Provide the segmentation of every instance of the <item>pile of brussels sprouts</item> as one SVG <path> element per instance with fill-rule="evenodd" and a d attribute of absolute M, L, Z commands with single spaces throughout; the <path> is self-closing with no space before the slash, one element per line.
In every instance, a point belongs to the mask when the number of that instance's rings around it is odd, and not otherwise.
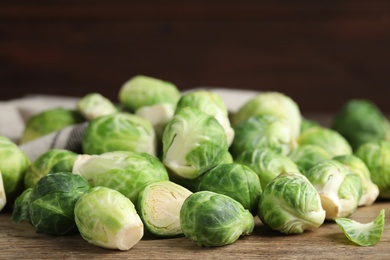
<path fill-rule="evenodd" d="M 83 122 L 89 122 L 80 144 L 82 152 L 54 149 L 49 150 L 31 162 L 18 146 L 5 137 L 0 137 L 0 187 L 0 208 L 11 207 L 13 222 L 28 221 L 40 234 L 65 235 L 79 232 L 84 239 L 92 244 L 106 248 L 128 250 L 142 239 L 144 231 L 161 238 L 185 236 L 201 246 L 223 246 L 233 243 L 242 236 L 251 234 L 255 225 L 254 219 L 257 215 L 265 226 L 285 234 L 297 234 L 320 227 L 326 221 L 334 221 L 351 216 L 359 206 L 369 206 L 379 198 L 390 199 L 390 126 L 388 120 L 374 104 L 365 100 L 350 100 L 336 115 L 330 128 L 302 117 L 298 105 L 289 97 L 279 92 L 262 92 L 248 101 L 235 113 L 229 113 L 221 97 L 210 90 L 200 89 L 181 94 L 175 84 L 144 76 L 136 76 L 125 83 L 119 90 L 119 104 L 114 104 L 100 94 L 92 93 L 80 99 L 74 111 L 58 108 L 45 111 L 29 118 L 20 143 L 25 143 L 67 126 Z"/>

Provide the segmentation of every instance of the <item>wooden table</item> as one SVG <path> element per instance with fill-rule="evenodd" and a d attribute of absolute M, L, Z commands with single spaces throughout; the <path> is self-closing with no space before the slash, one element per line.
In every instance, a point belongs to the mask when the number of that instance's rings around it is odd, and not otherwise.
<path fill-rule="evenodd" d="M 213 248 L 201 248 L 185 237 L 166 239 L 157 239 L 147 235 L 136 245 L 128 251 L 121 251 L 104 249 L 90 244 L 82 239 L 80 235 L 75 235 L 60 237 L 55 237 L 36 233 L 33 227 L 26 223 L 13 224 L 10 219 L 11 212 L 0 212 L 0 259 L 92 259 L 96 258 L 103 259 L 203 259 L 207 258 L 240 259 L 250 258 L 263 259 L 259 257 L 283 259 L 383 259 L 389 259 L 390 255 L 390 202 L 377 202 L 372 206 L 359 208 L 351 218 L 360 222 L 365 223 L 372 221 L 383 207 L 386 211 L 386 226 L 380 242 L 375 247 L 361 247 L 349 242 L 340 229 L 335 223 L 326 223 L 316 230 L 297 235 L 283 235 L 268 229 L 256 218 L 257 223 L 252 235 L 240 238 L 236 243 L 228 246 Z"/>

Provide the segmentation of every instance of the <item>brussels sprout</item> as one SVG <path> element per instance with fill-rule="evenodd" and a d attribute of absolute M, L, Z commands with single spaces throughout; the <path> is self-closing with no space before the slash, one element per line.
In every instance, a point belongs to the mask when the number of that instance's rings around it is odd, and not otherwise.
<path fill-rule="evenodd" d="M 234 128 L 235 132 L 235 137 L 231 146 L 230 151 L 234 158 L 244 151 L 251 151 L 258 148 L 263 148 L 267 147 L 280 154 L 284 154 L 285 155 L 296 146 L 296 141 L 289 123 L 285 120 L 270 114 L 265 115 L 261 115 L 249 117 L 241 122 Z"/>
<path fill-rule="evenodd" d="M 81 175 L 89 182 L 91 186 L 104 186 L 119 191 L 131 200 L 136 205 L 139 193 L 146 184 L 157 181 L 165 180 L 169 179 L 167 171 L 163 164 L 155 157 L 146 153 L 140 153 L 128 151 L 117 151 L 113 152 L 109 152 L 98 155 L 79 155 L 75 161 L 72 172 Z"/>
<path fill-rule="evenodd" d="M 234 131 L 230 124 L 230 121 L 228 117 L 228 111 L 225 104 L 222 99 L 218 94 L 211 91 L 205 90 L 194 90 L 196 91 L 189 92 L 183 95 L 180 99 L 177 105 L 176 112 L 183 108 L 188 106 L 191 107 L 196 108 L 210 115 L 215 117 L 222 126 L 225 132 L 228 146 L 230 146 L 233 140 L 234 136 Z"/>
<path fill-rule="evenodd" d="M 342 155 L 352 154 L 352 149 L 346 139 L 337 132 L 331 129 L 323 127 L 313 127 L 308 129 L 301 134 L 298 139 L 298 145 L 302 146 L 307 145 L 316 145 L 321 147 L 328 152 L 331 157 Z"/>
<path fill-rule="evenodd" d="M 157 181 L 149 184 L 140 192 L 137 205 L 137 210 L 146 228 L 153 234 L 160 237 L 170 237 L 183 235 L 180 224 L 180 210 L 184 200 L 193 193 L 185 188 L 171 181 Z"/>
<path fill-rule="evenodd" d="M 155 132 L 150 122 L 135 115 L 127 113 L 116 113 L 97 118 L 91 121 L 85 131 L 82 143 L 82 149 L 85 154 L 100 154 L 112 151 L 127 151 L 146 152 L 153 155 L 156 155 L 156 143 Z"/>
<path fill-rule="evenodd" d="M 388 120 L 374 103 L 368 100 L 353 99 L 346 103 L 335 116 L 332 124 L 332 128 L 341 134 L 351 145 L 354 150 L 355 150 L 361 145 L 367 142 L 381 140 L 390 140 L 390 125 Z"/>
<path fill-rule="evenodd" d="M 0 213 L 4 207 L 6 203 L 6 196 L 3 183 L 3 180 L 2 175 L 0 170 Z"/>
<path fill-rule="evenodd" d="M 300 172 L 303 173 L 307 172 L 309 169 L 318 163 L 322 161 L 331 159 L 331 157 L 328 152 L 321 147 L 320 146 L 312 145 L 302 145 L 304 146 L 299 146 L 297 147 L 288 154 L 288 156 L 291 160 L 295 162 L 298 167 Z"/>
<path fill-rule="evenodd" d="M 148 106 L 152 106 L 158 104 L 165 103 L 169 104 L 173 107 L 175 107 L 180 97 L 180 93 L 176 86 L 169 82 L 154 78 L 146 76 L 141 75 L 137 75 L 124 83 L 119 92 L 119 100 L 130 112 L 134 112 L 138 109 L 142 107 Z"/>
<path fill-rule="evenodd" d="M 300 129 L 300 131 L 301 135 L 304 131 L 314 127 L 321 127 L 321 126 L 318 122 L 304 118 L 302 118 Z"/>
<path fill-rule="evenodd" d="M 320 227 L 323 223 L 325 219 L 325 212 L 322 207 L 320 198 L 316 190 L 306 177 L 298 172 L 294 173 L 289 173 L 283 172 L 268 184 L 265 188 L 259 202 L 258 215 L 263 223 L 272 229 L 287 234 L 297 234 L 302 233 L 307 229 L 314 229 Z"/>
<path fill-rule="evenodd" d="M 359 202 L 362 195 L 362 185 L 360 177 L 350 172 L 340 162 L 331 159 L 318 163 L 306 172 L 305 175 L 317 190 L 321 198 L 322 206 L 326 212 L 326 219 L 331 220 L 342 217 L 347 217 L 356 211 Z"/>
<path fill-rule="evenodd" d="M 48 174 L 41 178 L 31 190 L 27 189 L 22 195 L 18 197 L 12 217 L 13 221 L 18 222 L 22 220 L 27 220 L 40 233 L 55 235 L 65 235 L 77 233 L 77 227 L 74 218 L 74 209 L 76 202 L 89 188 L 88 182 L 80 176 L 67 172 L 57 172 Z"/>
<path fill-rule="evenodd" d="M 198 186 L 198 191 L 207 190 L 226 195 L 241 203 L 245 209 L 249 210 L 252 214 L 256 214 L 259 201 L 262 191 L 259 179 L 256 173 L 250 167 L 236 163 L 232 163 L 230 164 L 222 164 L 218 165 L 201 176 Z"/>
<path fill-rule="evenodd" d="M 81 235 L 85 240 L 94 245 L 110 249 L 128 250 L 140 241 L 144 233 L 143 224 L 135 209 L 134 204 L 127 198 L 118 191 L 105 187 L 94 187 L 80 197 L 76 204 L 74 211 L 76 224 Z"/>
<path fill-rule="evenodd" d="M 163 162 L 173 175 L 177 175 L 189 179 L 194 179 L 198 177 L 208 170 L 217 165 L 223 160 L 225 154 L 228 150 L 227 142 L 224 130 L 215 118 L 197 109 L 189 107 L 186 107 L 179 110 L 168 124 L 164 132 L 162 141 L 163 143 Z"/>
<path fill-rule="evenodd" d="M 5 193 L 7 200 L 10 205 L 14 202 L 15 198 L 22 192 L 23 186 L 23 180 L 26 170 L 30 163 L 29 159 L 23 151 L 19 149 L 19 147 L 9 139 L 3 136 L 0 136 L 0 171 L 2 174 L 3 182 Z"/>
<path fill-rule="evenodd" d="M 356 156 L 352 155 L 345 155 L 339 156 L 333 158 L 333 159 L 342 163 L 350 172 L 355 174 L 359 176 L 361 180 L 362 186 L 362 196 L 359 202 L 359 206 L 368 206 L 373 204 L 377 198 L 379 194 L 379 189 L 377 185 L 373 183 L 370 176 L 370 172 L 365 163 L 361 159 Z"/>
<path fill-rule="evenodd" d="M 106 115 L 116 113 L 118 112 L 118 110 L 110 100 L 98 93 L 92 93 L 88 94 L 82 98 L 77 102 L 77 108 L 80 113 L 88 120 L 90 120 Z"/>
<path fill-rule="evenodd" d="M 232 120 L 233 126 L 236 126 L 239 122 L 243 121 L 248 118 L 255 115 L 270 114 L 286 119 L 289 123 L 293 133 L 293 136 L 296 137 L 300 134 L 301 116 L 299 108 L 295 101 L 294 101 L 289 97 L 281 93 L 275 92 L 262 92 L 247 102 L 233 115 Z"/>
<path fill-rule="evenodd" d="M 230 152 L 226 152 L 224 156 L 223 157 L 222 162 L 221 160 L 220 164 L 226 164 L 233 163 L 234 161 L 233 157 Z"/>
<path fill-rule="evenodd" d="M 363 160 L 369 170 L 371 179 L 373 183 L 377 185 L 379 189 L 379 198 L 390 199 L 390 141 L 372 141 L 362 145 L 356 150 L 355 155 Z"/>
<path fill-rule="evenodd" d="M 79 113 L 79 112 L 63 108 L 53 108 L 44 111 L 32 116 L 28 119 L 23 132 L 20 140 L 20 144 L 22 144 L 36 139 L 45 135 L 62 129 L 68 126 L 74 125 L 85 121 L 84 117 Z"/>
<path fill-rule="evenodd" d="M 249 167 L 256 172 L 260 180 L 260 183 L 263 190 L 270 181 L 283 172 L 299 172 L 298 166 L 288 157 L 277 153 L 267 148 L 263 149 L 256 149 L 252 151 L 245 151 L 238 156 L 235 160 L 236 164 L 237 163 L 243 164 Z"/>
<path fill-rule="evenodd" d="M 65 172 L 71 172 L 72 170 L 73 164 L 77 156 L 77 154 L 73 152 L 68 150 L 58 149 L 50 149 L 39 156 L 27 169 L 24 178 L 24 184 L 27 189 L 34 186 L 38 180 L 49 173 L 60 172 L 64 171 Z"/>
<path fill-rule="evenodd" d="M 200 246 L 212 247 L 213 246 L 222 246 L 234 243 L 241 235 L 248 235 L 253 231 L 254 225 L 254 219 L 251 213 L 247 210 L 238 202 L 228 196 L 209 191 L 199 191 L 189 196 L 184 202 L 180 211 L 180 222 L 184 235 L 189 238 Z"/>

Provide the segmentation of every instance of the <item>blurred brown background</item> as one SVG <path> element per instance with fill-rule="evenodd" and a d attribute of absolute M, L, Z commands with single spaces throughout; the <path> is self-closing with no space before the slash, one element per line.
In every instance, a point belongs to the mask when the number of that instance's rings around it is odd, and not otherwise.
<path fill-rule="evenodd" d="M 202 86 L 281 91 L 297 101 L 303 112 L 334 112 L 349 98 L 367 98 L 373 100 L 384 112 L 390 112 L 390 0 L 290 1 L 140 1 L 84 1 L 18 1 L 2 0 L 0 4 L 0 101 L 21 97 L 26 94 L 53 94 L 79 97 L 91 92 L 99 92 L 116 102 L 119 89 L 123 83 L 134 75 L 141 74 L 152 76 L 173 82 L 182 90 Z"/>

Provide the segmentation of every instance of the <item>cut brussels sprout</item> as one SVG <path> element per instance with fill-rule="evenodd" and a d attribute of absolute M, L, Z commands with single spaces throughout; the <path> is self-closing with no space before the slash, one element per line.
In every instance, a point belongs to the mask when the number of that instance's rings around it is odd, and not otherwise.
<path fill-rule="evenodd" d="M 137 75 L 132 78 L 123 84 L 119 92 L 119 100 L 130 112 L 134 112 L 138 109 L 142 107 L 148 106 L 152 106 L 158 104 L 165 103 L 169 104 L 173 107 L 175 107 L 180 97 L 180 93 L 176 86 L 172 83 L 155 78 L 141 75 Z"/>
<path fill-rule="evenodd" d="M 342 163 L 350 172 L 355 174 L 359 176 L 361 180 L 363 190 L 362 196 L 359 202 L 359 206 L 368 206 L 373 204 L 377 198 L 379 194 L 379 189 L 377 185 L 373 183 L 370 176 L 370 172 L 365 163 L 361 159 L 356 156 L 352 155 L 346 155 L 342 156 L 338 156 L 333 158 L 333 159 Z"/>
<path fill-rule="evenodd" d="M 24 182 L 25 188 L 29 188 L 34 186 L 38 180 L 49 173 L 60 172 L 71 172 L 72 170 L 73 164 L 77 156 L 77 154 L 71 151 L 62 149 L 50 149 L 42 154 L 33 162 L 31 164 L 27 169 L 24 178 Z"/>
<path fill-rule="evenodd" d="M 4 207 L 6 203 L 6 196 L 3 183 L 3 180 L 2 175 L 0 170 L 0 213 Z"/>
<path fill-rule="evenodd" d="M 315 229 L 321 226 L 325 219 L 325 212 L 322 207 L 319 195 L 313 185 L 309 182 L 305 176 L 298 172 L 294 173 L 282 173 L 269 183 L 265 188 L 259 202 L 258 215 L 263 223 L 272 229 L 287 234 L 297 234 L 302 233 L 307 229 Z"/>
<path fill-rule="evenodd" d="M 300 111 L 298 106 L 296 102 L 289 97 L 281 93 L 275 92 L 262 92 L 247 102 L 233 115 L 232 120 L 233 126 L 235 126 L 239 123 L 252 116 L 258 115 L 269 114 L 275 115 L 275 116 L 286 119 L 289 123 L 293 133 L 293 137 L 298 137 L 300 133 L 301 117 Z"/>
<path fill-rule="evenodd" d="M 85 121 L 84 117 L 77 111 L 75 111 L 63 108 L 53 108 L 44 111 L 32 116 L 28 119 L 23 132 L 20 140 L 20 144 L 22 144 L 36 139 L 45 135 L 59 130 L 64 128 L 68 126 L 74 125 Z"/>
<path fill-rule="evenodd" d="M 371 179 L 373 183 L 377 185 L 379 189 L 379 198 L 390 199 L 390 141 L 373 141 L 364 144 L 359 147 L 355 153 L 356 156 L 363 160 L 369 170 Z"/>
<path fill-rule="evenodd" d="M 224 159 L 224 156 L 228 149 L 225 133 L 222 127 L 215 118 L 197 109 L 189 107 L 186 107 L 179 110 L 168 124 L 164 132 L 162 141 L 163 143 L 163 162 L 172 174 L 188 179 L 194 179 L 198 177 L 208 170 L 217 165 Z"/>
<path fill-rule="evenodd" d="M 237 163 L 233 163 L 229 164 L 220 164 L 210 170 L 200 177 L 200 179 L 197 190 L 207 190 L 226 195 L 234 199 L 239 202 L 254 215 L 256 214 L 259 201 L 262 191 L 259 179 L 256 173 L 250 167 Z"/>
<path fill-rule="evenodd" d="M 362 184 L 359 176 L 350 172 L 338 161 L 331 159 L 318 163 L 306 172 L 305 175 L 317 190 L 320 196 L 323 208 L 326 212 L 326 219 L 331 220 L 342 217 L 347 217 L 356 211 L 362 194 Z"/>
<path fill-rule="evenodd" d="M 82 149 L 85 154 L 100 154 L 113 151 L 128 151 L 145 152 L 156 156 L 156 138 L 154 129 L 150 122 L 135 115 L 127 113 L 116 113 L 97 118 L 91 121 L 86 130 L 82 142 Z"/>
<path fill-rule="evenodd" d="M 331 157 L 328 152 L 321 147 L 320 146 L 312 145 L 302 145 L 304 146 L 299 146 L 297 147 L 288 154 L 288 156 L 291 160 L 295 162 L 299 169 L 301 173 L 304 173 L 308 171 L 308 170 L 319 162 L 331 159 Z"/>
<path fill-rule="evenodd" d="M 26 170 L 30 163 L 29 159 L 23 151 L 19 149 L 19 147 L 9 139 L 3 136 L 0 136 L 0 171 L 2 174 L 4 189 L 8 204 L 12 205 L 16 197 L 22 192 L 23 188 L 23 180 Z"/>
<path fill-rule="evenodd" d="M 234 131 L 230 124 L 230 121 L 228 117 L 228 111 L 226 106 L 222 99 L 218 94 L 211 91 L 205 90 L 194 90 L 196 91 L 189 92 L 183 95 L 180 99 L 177 106 L 176 112 L 185 107 L 191 107 L 196 108 L 216 118 L 223 128 L 225 132 L 228 146 L 230 146 L 233 140 L 234 136 Z"/>
<path fill-rule="evenodd" d="M 151 183 L 145 186 L 145 188 L 140 192 L 137 205 L 137 210 L 147 230 L 153 234 L 160 237 L 171 237 L 183 235 L 180 224 L 180 210 L 184 200 L 193 193 L 185 188 L 177 184 L 170 181 L 160 181 Z"/>
<path fill-rule="evenodd" d="M 77 103 L 77 108 L 80 113 L 88 120 L 91 120 L 102 116 L 111 114 L 119 112 L 118 111 L 118 110 L 115 106 L 110 100 L 98 93 L 90 93 L 80 99 Z"/>
<path fill-rule="evenodd" d="M 360 246 L 374 246 L 379 242 L 383 232 L 385 225 L 385 211 L 386 210 L 382 209 L 377 217 L 372 222 L 363 224 L 353 220 L 346 218 L 339 218 L 335 220 L 338 225 L 343 231 L 349 240 Z"/>
<path fill-rule="evenodd" d="M 344 137 L 334 130 L 328 128 L 322 127 L 313 127 L 308 129 L 301 134 L 298 139 L 298 146 L 311 145 L 316 145 L 321 147 L 328 152 L 331 157 L 342 155 L 352 154 L 352 148 Z"/>
<path fill-rule="evenodd" d="M 266 148 L 264 149 L 256 149 L 252 151 L 245 151 L 238 156 L 235 160 L 235 162 L 245 165 L 249 167 L 256 172 L 260 180 L 260 183 L 263 191 L 267 184 L 282 172 L 299 172 L 298 166 L 288 157 L 280 154 L 278 154 L 270 149 Z"/>
<path fill-rule="evenodd" d="M 143 238 L 144 231 L 143 224 L 135 209 L 134 204 L 127 198 L 118 191 L 105 187 L 94 187 L 84 194 L 76 203 L 74 211 L 76 224 L 81 235 L 85 240 L 94 245 L 110 249 L 129 250 Z"/>
<path fill-rule="evenodd" d="M 253 231 L 254 225 L 254 219 L 251 213 L 247 210 L 238 202 L 228 196 L 209 191 L 199 191 L 189 196 L 184 202 L 180 211 L 180 222 L 184 235 L 201 246 L 211 247 L 216 246 L 222 246 L 234 243 L 241 236 L 248 235 Z"/>
<path fill-rule="evenodd" d="M 332 128 L 338 132 L 348 140 L 354 150 L 355 150 L 361 145 L 367 142 L 383 140 L 390 140 L 390 125 L 388 120 L 374 103 L 368 100 L 354 99 L 347 102 L 336 115 L 332 124 Z"/>
<path fill-rule="evenodd" d="M 151 182 L 166 180 L 169 180 L 167 171 L 163 164 L 155 157 L 149 154 L 126 151 L 116 151 L 114 152 L 109 152 L 98 155 L 79 155 L 75 161 L 72 172 L 83 176 L 93 187 L 98 186 L 104 186 L 119 191 L 131 200 L 136 205 L 139 193 L 145 185 Z"/>
<path fill-rule="evenodd" d="M 55 235 L 66 235 L 78 232 L 74 217 L 74 208 L 77 201 L 89 188 L 88 182 L 80 176 L 67 172 L 59 172 L 46 175 L 40 179 L 32 189 L 30 193 L 28 188 L 22 195 L 18 197 L 17 202 L 15 206 L 15 210 L 12 215 L 12 219 L 16 222 L 24 220 L 28 221 L 40 233 Z"/>

